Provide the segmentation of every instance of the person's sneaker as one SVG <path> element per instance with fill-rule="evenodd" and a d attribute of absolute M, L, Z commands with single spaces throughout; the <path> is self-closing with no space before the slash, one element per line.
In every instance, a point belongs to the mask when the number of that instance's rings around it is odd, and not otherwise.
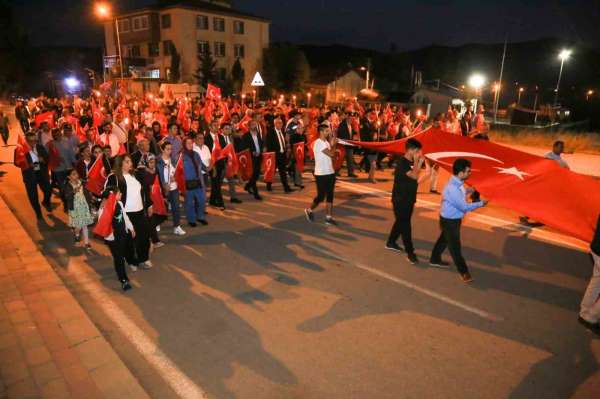
<path fill-rule="evenodd" d="M 328 225 L 336 226 L 338 225 L 336 221 L 331 217 L 326 217 L 326 219 L 325 224 Z"/>
<path fill-rule="evenodd" d="M 122 290 L 124 291 L 128 291 L 128 290 L 132 289 L 132 287 L 129 282 L 130 281 L 124 280 L 126 281 L 122 281 Z"/>
<path fill-rule="evenodd" d="M 151 269 L 153 266 L 152 262 L 149 259 L 141 264 L 141 267 L 146 270 Z"/>
<path fill-rule="evenodd" d="M 188 224 L 189 226 L 195 228 L 193 227 L 197 227 L 197 223 L 193 222 L 189 222 Z"/>
<path fill-rule="evenodd" d="M 239 204 L 242 203 L 242 200 L 241 200 L 237 198 L 231 198 L 230 202 L 233 203 Z"/>
<path fill-rule="evenodd" d="M 180 227 L 182 226 L 178 226 L 176 227 L 175 227 L 173 232 L 175 235 L 182 236 L 186 234 L 186 232 Z"/>
<path fill-rule="evenodd" d="M 313 211 L 307 208 L 304 211 L 306 217 L 309 222 L 314 222 L 314 216 Z"/>
<path fill-rule="evenodd" d="M 396 243 L 392 243 L 388 242 L 385 246 L 385 249 L 391 250 L 399 252 L 404 252 L 403 248 L 401 247 Z"/>
<path fill-rule="evenodd" d="M 439 268 L 448 269 L 450 265 L 448 262 L 442 260 L 436 261 L 430 260 L 429 263 L 430 266 Z"/>
<path fill-rule="evenodd" d="M 160 225 L 157 225 L 156 227 L 156 231 L 159 232 L 161 231 L 161 229 Z"/>
<path fill-rule="evenodd" d="M 92 247 L 89 243 L 84 245 L 86 246 L 84 247 L 87 252 L 88 250 L 88 252 L 92 250 Z"/>
<path fill-rule="evenodd" d="M 284 189 L 284 193 L 286 193 L 286 194 L 294 192 L 295 190 L 288 186 L 289 187 L 285 187 Z"/>
<path fill-rule="evenodd" d="M 466 272 L 461 274 L 461 278 L 464 283 L 469 283 L 473 282 L 473 279 L 469 272 Z"/>
<path fill-rule="evenodd" d="M 138 268 L 138 266 L 130 264 L 129 266 L 131 271 L 133 272 L 137 272 Z"/>
<path fill-rule="evenodd" d="M 589 321 L 586 320 L 580 316 L 578 318 L 578 322 L 590 331 L 598 335 L 600 335 L 600 325 L 597 323 L 593 323 Z"/>
<path fill-rule="evenodd" d="M 205 226 L 209 224 L 208 223 L 206 220 L 202 219 L 198 219 L 198 221 L 201 225 Z"/>
<path fill-rule="evenodd" d="M 262 201 L 263 198 L 258 194 L 254 194 L 254 199 L 260 201 Z"/>
<path fill-rule="evenodd" d="M 419 263 L 418 259 L 415 253 L 411 253 L 407 254 L 407 259 L 410 264 L 415 265 Z"/>
<path fill-rule="evenodd" d="M 165 244 L 163 242 L 159 241 L 155 243 L 154 242 L 153 247 L 156 249 L 164 246 Z"/>

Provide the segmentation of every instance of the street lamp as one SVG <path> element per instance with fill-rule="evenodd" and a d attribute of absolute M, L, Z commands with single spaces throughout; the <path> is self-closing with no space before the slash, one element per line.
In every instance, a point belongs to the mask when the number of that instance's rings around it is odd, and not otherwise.
<path fill-rule="evenodd" d="M 95 6 L 95 11 L 100 20 L 108 20 L 112 18 L 112 14 L 110 4 L 103 2 L 97 2 Z M 117 38 L 117 42 L 118 52 L 121 80 L 122 81 L 124 77 L 123 72 L 123 66 L 121 50 L 120 35 L 118 23 L 118 19 L 114 17 Z"/>
<path fill-rule="evenodd" d="M 307 94 L 307 107 L 310 107 L 310 103 L 312 95 L 310 92 L 308 93 Z"/>
<path fill-rule="evenodd" d="M 565 61 L 569 59 L 572 53 L 572 51 L 567 49 L 564 49 L 559 52 L 558 58 L 562 61 L 561 62 L 558 79 L 557 84 L 555 91 L 554 106 L 556 106 L 558 102 L 558 94 L 561 80 L 564 63 Z"/>
<path fill-rule="evenodd" d="M 586 101 L 589 101 L 589 99 L 594 93 L 594 91 L 590 89 L 590 90 L 587 91 L 586 96 Z"/>
<path fill-rule="evenodd" d="M 486 81 L 486 80 L 485 76 L 479 73 L 474 73 L 469 77 L 468 81 L 468 85 L 474 89 L 478 98 L 481 94 L 481 88 L 485 85 Z"/>
<path fill-rule="evenodd" d="M 523 87 L 520 87 L 518 90 L 518 98 L 517 105 L 520 105 L 521 96 L 522 94 L 525 90 Z"/>

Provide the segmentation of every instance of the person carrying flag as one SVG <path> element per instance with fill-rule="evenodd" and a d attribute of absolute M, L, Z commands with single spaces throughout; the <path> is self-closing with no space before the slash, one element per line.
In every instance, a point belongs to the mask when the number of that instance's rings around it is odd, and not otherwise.
<path fill-rule="evenodd" d="M 43 199 L 42 203 L 48 212 L 52 212 L 51 201 L 51 188 L 49 180 L 48 161 L 49 156 L 44 146 L 38 143 L 36 134 L 31 132 L 26 135 L 24 143 L 18 145 L 15 151 L 15 163 L 21 170 L 23 180 L 29 201 L 39 221 L 43 218 L 39 201 L 38 192 L 38 185 L 43 193 Z"/>
<path fill-rule="evenodd" d="M 471 188 L 465 188 L 464 183 L 471 174 L 471 163 L 468 159 L 458 158 L 453 162 L 453 175 L 443 191 L 443 195 L 440 212 L 440 221 L 441 233 L 436 242 L 430 257 L 430 266 L 444 268 L 448 266 L 448 263 L 443 261 L 441 257 L 442 253 L 448 248 L 454 263 L 464 283 L 469 283 L 473 281 L 462 253 L 460 235 L 460 229 L 462 220 L 467 213 L 487 205 L 488 201 L 486 200 L 469 203 L 466 200 L 466 195 L 471 194 L 475 191 Z"/>

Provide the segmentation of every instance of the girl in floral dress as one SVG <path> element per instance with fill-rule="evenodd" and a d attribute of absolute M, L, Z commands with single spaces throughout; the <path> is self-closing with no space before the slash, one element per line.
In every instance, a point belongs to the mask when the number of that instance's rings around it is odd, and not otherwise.
<path fill-rule="evenodd" d="M 89 242 L 89 233 L 88 226 L 92 224 L 94 220 L 90 207 L 92 200 L 90 193 L 84 186 L 77 171 L 73 169 L 68 172 L 68 180 L 65 186 L 64 194 L 65 202 L 65 210 L 68 214 L 69 218 L 69 225 L 73 230 L 76 242 L 79 242 L 83 237 L 83 241 L 86 250 L 91 250 L 91 246 Z"/>

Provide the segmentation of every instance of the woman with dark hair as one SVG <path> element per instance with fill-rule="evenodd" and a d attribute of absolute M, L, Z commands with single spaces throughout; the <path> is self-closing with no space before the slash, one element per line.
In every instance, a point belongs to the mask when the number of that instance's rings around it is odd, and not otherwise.
<path fill-rule="evenodd" d="M 147 166 L 143 167 L 138 167 L 135 172 L 137 179 L 143 182 L 144 188 L 148 193 L 152 193 L 152 188 L 158 175 L 157 163 L 155 155 L 150 154 L 147 159 Z M 166 215 L 160 215 L 154 212 L 149 218 L 150 226 L 150 237 L 154 249 L 164 246 L 164 243 L 160 241 L 158 234 L 160 224 L 166 220 Z M 164 194 L 161 186 L 159 182 L 159 186 L 161 199 L 164 203 Z M 154 198 L 156 202 L 156 197 L 154 197 Z"/>
<path fill-rule="evenodd" d="M 150 198 L 149 192 L 143 181 L 140 181 L 134 174 L 133 163 L 131 157 L 127 154 L 116 157 L 114 162 L 113 171 L 108 177 L 104 187 L 114 186 L 118 187 L 122 195 L 122 201 L 124 210 L 131 222 L 136 233 L 134 238 L 129 236 L 125 255 L 132 271 L 137 271 L 138 264 L 147 270 L 153 266 L 149 259 L 150 243 L 150 226 L 149 219 L 152 215 L 152 202 Z"/>

